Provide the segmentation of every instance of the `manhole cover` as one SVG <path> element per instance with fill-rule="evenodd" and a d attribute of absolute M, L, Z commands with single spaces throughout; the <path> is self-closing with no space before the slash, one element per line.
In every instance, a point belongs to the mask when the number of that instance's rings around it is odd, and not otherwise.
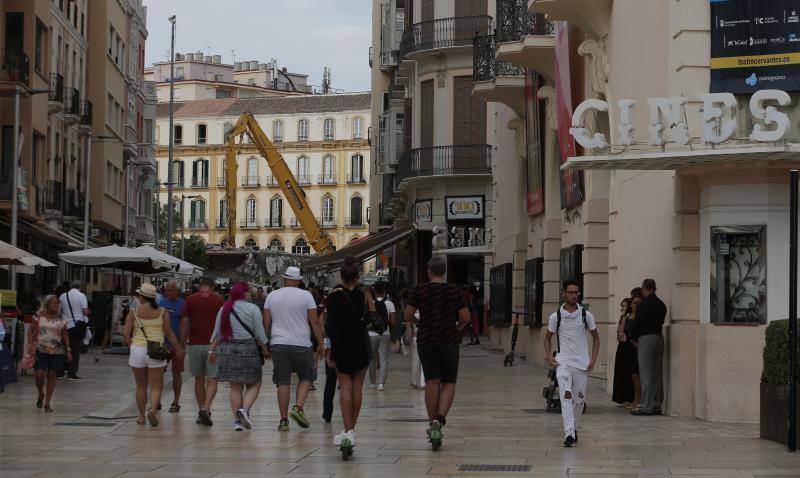
<path fill-rule="evenodd" d="M 531 465 L 514 465 L 492 464 L 464 464 L 459 466 L 458 471 L 461 472 L 527 472 L 531 471 L 532 467 Z"/>
<path fill-rule="evenodd" d="M 429 421 L 428 419 L 422 418 L 399 418 L 397 419 L 389 419 L 388 421 L 392 422 L 407 423 L 428 423 Z"/>
<path fill-rule="evenodd" d="M 112 423 L 95 422 L 93 423 L 71 422 L 57 422 L 52 425 L 57 426 L 64 426 L 87 427 L 112 427 L 118 424 Z"/>

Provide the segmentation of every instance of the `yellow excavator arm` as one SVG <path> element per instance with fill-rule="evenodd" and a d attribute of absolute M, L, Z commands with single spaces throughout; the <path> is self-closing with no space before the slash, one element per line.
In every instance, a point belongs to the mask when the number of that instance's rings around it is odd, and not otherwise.
<path fill-rule="evenodd" d="M 237 146 L 236 139 L 242 137 L 247 134 L 260 153 L 266 160 L 271 170 L 304 232 L 311 247 L 319 254 L 327 254 L 334 251 L 333 244 L 330 238 L 318 222 L 306 199 L 305 194 L 299 185 L 282 156 L 263 131 L 255 119 L 251 114 L 247 113 L 241 116 L 230 132 L 227 140 L 226 151 L 227 172 L 226 181 L 227 227 L 227 236 L 225 244 L 227 248 L 235 248 L 236 219 L 237 161 Z"/>

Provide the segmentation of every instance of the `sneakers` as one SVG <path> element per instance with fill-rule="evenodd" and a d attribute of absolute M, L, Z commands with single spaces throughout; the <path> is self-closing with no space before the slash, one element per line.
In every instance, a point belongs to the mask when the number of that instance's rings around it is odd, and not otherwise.
<path fill-rule="evenodd" d="M 237 409 L 236 415 L 239 422 L 248 430 L 250 430 L 252 425 L 251 424 L 248 410 L 244 408 Z"/>
<path fill-rule="evenodd" d="M 572 447 L 576 444 L 576 440 L 575 439 L 572 435 L 568 435 L 565 439 L 563 446 L 566 447 Z"/>
<path fill-rule="evenodd" d="M 277 430 L 281 432 L 287 432 L 291 429 L 289 427 L 289 423 L 288 419 L 282 419 L 279 424 Z"/>
<path fill-rule="evenodd" d="M 376 388 L 376 384 L 370 384 L 370 389 L 374 389 Z"/>
<path fill-rule="evenodd" d="M 377 391 L 382 391 L 380 392 L 384 391 L 384 385 L 382 384 L 378 384 L 377 387 Z"/>
<path fill-rule="evenodd" d="M 66 379 L 68 380 L 66 381 L 78 381 L 82 380 L 82 378 L 76 374 L 69 374 Z"/>
<path fill-rule="evenodd" d="M 213 423 L 210 417 L 210 415 L 209 411 L 204 409 L 200 409 L 198 416 L 197 422 L 198 424 L 202 424 L 206 426 L 213 426 Z"/>
<path fill-rule="evenodd" d="M 243 431 L 244 427 L 243 429 L 242 423 L 238 420 L 236 421 L 235 421 L 233 425 L 233 429 L 236 431 Z"/>
<path fill-rule="evenodd" d="M 354 430 L 351 430 L 347 432 L 346 431 L 345 436 L 348 440 L 349 439 L 351 446 L 355 447 L 356 442 Z"/>
<path fill-rule="evenodd" d="M 430 438 L 433 432 L 440 431 L 441 429 L 441 424 L 438 419 L 434 419 L 430 424 L 429 428 L 426 431 L 427 437 Z"/>
<path fill-rule="evenodd" d="M 290 417 L 302 428 L 309 428 L 310 423 L 303 410 L 296 405 L 295 405 L 290 413 Z"/>
<path fill-rule="evenodd" d="M 343 439 L 347 434 L 346 430 L 342 430 L 342 432 L 334 436 L 333 440 L 333 444 L 338 447 L 341 443 Z"/>

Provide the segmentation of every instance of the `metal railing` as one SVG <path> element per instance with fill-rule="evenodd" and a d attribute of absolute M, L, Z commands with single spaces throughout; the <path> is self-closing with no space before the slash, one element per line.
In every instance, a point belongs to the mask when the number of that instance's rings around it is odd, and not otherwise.
<path fill-rule="evenodd" d="M 362 216 L 350 217 L 345 217 L 345 226 L 348 227 L 364 227 L 365 223 L 363 215 Z"/>
<path fill-rule="evenodd" d="M 269 229 L 281 229 L 285 226 L 282 220 L 282 218 L 278 217 L 274 217 L 276 218 L 267 218 L 265 221 L 265 227 Z"/>
<path fill-rule="evenodd" d="M 266 185 L 271 186 L 278 186 L 278 183 L 276 178 L 272 175 L 268 175 L 266 178 Z"/>
<path fill-rule="evenodd" d="M 81 112 L 80 109 L 80 91 L 73 87 L 71 87 L 66 89 L 66 109 L 65 113 L 70 115 L 79 116 Z"/>
<path fill-rule="evenodd" d="M 336 185 L 337 183 L 337 176 L 334 174 L 322 174 L 318 176 L 318 184 L 323 185 Z"/>
<path fill-rule="evenodd" d="M 496 34 L 498 43 L 518 41 L 523 37 L 527 35 L 552 35 L 554 32 L 554 23 L 547 20 L 544 14 L 531 12 L 528 9 L 528 0 L 497 0 L 497 25 Z"/>
<path fill-rule="evenodd" d="M 82 220 L 84 216 L 84 210 L 87 203 L 85 194 L 73 189 L 66 189 L 66 201 L 64 205 L 63 214 L 65 216 L 74 217 Z M 91 203 L 89 203 L 89 210 L 91 214 L 92 208 Z"/>
<path fill-rule="evenodd" d="M 24 52 L 17 50 L 10 50 L 0 49 L 0 81 L 17 82 L 22 83 L 26 85 L 30 85 L 30 62 L 28 57 Z"/>
<path fill-rule="evenodd" d="M 409 150 L 403 153 L 398 168 L 398 181 L 403 181 L 410 178 L 436 176 L 443 176 L 464 174 L 469 175 L 486 175 L 491 174 L 491 145 L 479 144 L 481 145 L 461 145 L 428 147 Z"/>
<path fill-rule="evenodd" d="M 514 65 L 508 62 L 501 61 L 496 58 L 496 35 L 476 36 L 473 42 L 473 81 L 476 82 L 493 80 L 498 77 L 507 76 L 524 77 L 525 69 Z"/>
<path fill-rule="evenodd" d="M 351 173 L 347 175 L 346 180 L 347 184 L 366 184 L 366 177 L 362 174 L 356 174 L 354 175 Z"/>
<path fill-rule="evenodd" d="M 208 229 L 208 226 L 205 220 L 197 220 L 195 221 L 190 221 L 188 227 L 188 229 L 193 230 L 203 230 Z"/>
<path fill-rule="evenodd" d="M 302 186 L 309 185 L 311 184 L 311 179 L 309 175 L 298 175 L 296 178 L 298 184 Z"/>
<path fill-rule="evenodd" d="M 216 229 L 226 229 L 227 227 L 227 219 L 223 220 L 217 220 L 215 224 Z"/>
<path fill-rule="evenodd" d="M 404 31 L 400 49 L 400 58 L 404 57 L 410 53 L 427 50 L 459 46 L 468 46 L 472 44 L 473 37 L 477 35 L 486 35 L 490 33 L 492 28 L 492 17 L 484 15 L 476 16 L 445 18 L 422 22 L 413 25 Z"/>
<path fill-rule="evenodd" d="M 208 178 L 192 178 L 191 187 L 194 188 L 208 188 Z"/>
<path fill-rule="evenodd" d="M 298 219 L 293 217 L 294 218 L 290 218 L 290 227 L 293 228 L 298 228 L 302 227 L 299 223 Z"/>
<path fill-rule="evenodd" d="M 93 107 L 92 102 L 88 100 L 84 100 L 82 103 L 81 112 L 81 125 L 91 126 L 92 122 L 93 114 Z"/>
<path fill-rule="evenodd" d="M 317 217 L 316 219 L 322 228 L 335 228 L 337 227 L 336 220 L 335 218 L 327 218 Z"/>
<path fill-rule="evenodd" d="M 44 205 L 45 209 L 63 211 L 63 202 L 64 200 L 62 183 L 59 181 L 51 180 L 47 180 L 45 184 L 45 201 Z"/>
<path fill-rule="evenodd" d="M 227 185 L 227 173 L 223 173 L 223 176 L 217 178 L 217 187 L 226 187 Z"/>
<path fill-rule="evenodd" d="M 240 228 L 245 229 L 256 229 L 260 228 L 260 223 L 258 218 L 240 218 Z"/>
<path fill-rule="evenodd" d="M 64 77 L 57 73 L 51 73 L 49 80 L 49 87 L 50 91 L 48 95 L 48 100 L 53 102 L 62 103 L 64 102 Z"/>
<path fill-rule="evenodd" d="M 241 185 L 244 187 L 259 187 L 261 186 L 260 179 L 258 176 L 245 176 L 241 178 Z"/>

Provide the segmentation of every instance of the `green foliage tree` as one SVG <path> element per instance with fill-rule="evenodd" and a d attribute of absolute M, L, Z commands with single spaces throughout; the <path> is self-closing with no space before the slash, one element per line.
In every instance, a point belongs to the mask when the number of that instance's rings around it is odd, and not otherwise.
<path fill-rule="evenodd" d="M 206 246 L 201 237 L 194 234 L 187 236 L 182 243 L 180 239 L 181 226 L 180 209 L 176 206 L 173 216 L 173 255 L 180 258 L 182 249 L 184 252 L 184 260 L 198 266 L 205 268 L 208 266 L 208 259 L 206 255 Z M 159 214 L 159 236 L 158 241 L 159 249 L 163 251 L 167 249 L 166 244 L 168 235 L 167 226 L 167 205 L 162 205 Z"/>

